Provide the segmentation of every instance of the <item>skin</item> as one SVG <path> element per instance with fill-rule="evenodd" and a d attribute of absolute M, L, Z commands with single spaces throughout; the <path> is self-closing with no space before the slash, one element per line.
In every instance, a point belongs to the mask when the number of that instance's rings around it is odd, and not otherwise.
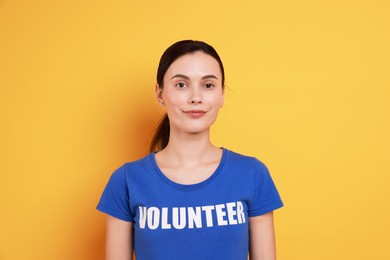
<path fill-rule="evenodd" d="M 160 168 L 169 179 L 182 184 L 191 184 L 200 182 L 208 178 L 218 166 L 220 160 L 222 156 L 222 150 L 211 144 L 210 137 L 210 127 L 215 121 L 217 117 L 219 109 L 222 107 L 224 99 L 224 90 L 221 79 L 222 77 L 218 62 L 212 57 L 202 52 L 196 52 L 182 56 L 172 63 L 168 69 L 164 77 L 164 87 L 156 86 L 156 96 L 159 103 L 165 106 L 170 122 L 170 137 L 169 142 L 166 148 L 156 154 L 156 161 Z M 200 117 L 196 114 L 191 114 L 190 111 L 204 111 Z"/>
<path fill-rule="evenodd" d="M 182 184 L 191 184 L 198 183 L 210 177 L 218 166 L 222 156 L 222 150 L 211 143 L 210 138 L 210 128 L 217 118 L 219 109 L 223 106 L 224 98 L 224 88 L 221 81 L 222 77 L 218 62 L 212 57 L 202 52 L 196 52 L 181 56 L 171 64 L 164 77 L 163 86 L 156 85 L 155 91 L 157 100 L 166 110 L 170 121 L 170 138 L 167 147 L 155 155 L 156 161 L 162 172 L 172 181 Z M 249 221 L 250 244 L 249 257 L 254 260 L 276 260 L 273 218 L 272 212 L 259 216 L 251 217 Z M 132 223 L 120 220 L 109 216 L 107 220 L 106 260 L 125 260 L 133 259 L 133 243 L 132 239 L 133 227 Z"/>
<path fill-rule="evenodd" d="M 251 260 L 275 260 L 276 258 L 275 238 L 273 218 L 273 212 L 271 212 L 258 216 L 249 218 L 249 229 L 250 239 L 249 252 L 249 256 Z"/>
<path fill-rule="evenodd" d="M 132 239 L 133 235 L 133 223 L 124 221 L 114 217 L 107 215 L 106 234 L 106 260 L 126 260 L 133 259 L 132 255 L 133 249 L 133 243 Z"/>

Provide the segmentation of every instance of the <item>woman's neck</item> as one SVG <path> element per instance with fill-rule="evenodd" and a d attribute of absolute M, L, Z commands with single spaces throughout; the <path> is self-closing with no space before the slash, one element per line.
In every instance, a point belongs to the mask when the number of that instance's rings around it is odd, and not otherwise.
<path fill-rule="evenodd" d="M 171 132 L 170 138 L 167 147 L 162 150 L 160 155 L 168 162 L 171 164 L 194 165 L 204 162 L 211 161 L 215 160 L 221 156 L 221 150 L 212 144 L 210 140 L 209 131 L 206 132 L 193 134 L 189 133 L 185 133 L 179 134 Z"/>

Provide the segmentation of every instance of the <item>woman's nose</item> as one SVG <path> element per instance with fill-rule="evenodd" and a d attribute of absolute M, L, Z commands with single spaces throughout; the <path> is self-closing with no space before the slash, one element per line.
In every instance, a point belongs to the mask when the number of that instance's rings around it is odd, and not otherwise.
<path fill-rule="evenodd" d="M 197 89 L 193 89 L 189 100 L 189 103 L 194 104 L 198 104 L 203 103 L 200 91 Z"/>
<path fill-rule="evenodd" d="M 198 104 L 202 103 L 202 99 L 199 97 L 194 97 L 190 99 L 190 103 L 193 104 L 200 103 Z"/>

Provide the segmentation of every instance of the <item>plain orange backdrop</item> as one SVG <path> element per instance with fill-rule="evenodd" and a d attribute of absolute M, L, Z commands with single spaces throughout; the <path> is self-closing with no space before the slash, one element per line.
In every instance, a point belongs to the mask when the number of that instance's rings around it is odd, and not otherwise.
<path fill-rule="evenodd" d="M 122 164 L 145 155 L 155 126 L 164 111 L 156 104 L 153 92 L 157 65 L 162 52 L 175 41 L 188 38 L 206 41 L 216 47 L 225 63 L 227 79 L 226 103 L 211 134 L 215 144 L 246 154 L 255 156 L 268 165 L 286 206 L 275 213 L 278 255 L 279 260 L 390 259 L 388 244 L 390 211 L 389 207 L 390 103 L 390 35 L 389 2 L 384 0 L 326 0 L 236 1 L 226 0 L 186 2 L 176 0 L 160 1 L 95 1 L 1 0 L 0 5 L 0 234 L 0 260 L 37 259 L 41 260 L 104 259 L 105 216 L 94 209 L 111 173 Z"/>

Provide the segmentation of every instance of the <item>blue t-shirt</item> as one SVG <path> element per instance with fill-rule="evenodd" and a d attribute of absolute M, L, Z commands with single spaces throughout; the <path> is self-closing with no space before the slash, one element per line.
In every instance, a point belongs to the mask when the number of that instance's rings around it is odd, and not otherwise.
<path fill-rule="evenodd" d="M 167 178 L 158 167 L 155 160 L 155 152 L 137 161 L 125 164 L 113 173 L 103 193 L 97 209 L 122 220 L 133 222 L 134 228 L 134 246 L 137 260 L 174 259 L 196 260 L 201 259 L 247 260 L 248 254 L 249 236 L 248 227 L 249 217 L 261 215 L 274 210 L 283 206 L 281 199 L 270 175 L 265 165 L 255 158 L 244 156 L 223 148 L 223 154 L 219 166 L 211 176 L 203 182 L 191 185 L 185 185 L 176 183 Z"/>

